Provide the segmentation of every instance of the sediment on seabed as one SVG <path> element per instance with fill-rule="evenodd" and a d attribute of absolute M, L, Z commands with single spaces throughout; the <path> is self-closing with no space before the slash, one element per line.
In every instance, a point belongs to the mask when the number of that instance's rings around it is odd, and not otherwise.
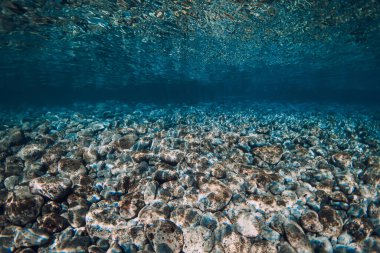
<path fill-rule="evenodd" d="M 223 104 L 171 105 L 163 106 L 143 104 L 130 105 L 113 102 L 94 104 L 77 104 L 70 107 L 42 108 L 15 111 L 1 110 L 0 118 L 0 252 L 245 252 L 380 252 L 380 204 L 378 198 L 380 177 L 379 108 L 335 105 L 254 103 L 250 104 Z"/>

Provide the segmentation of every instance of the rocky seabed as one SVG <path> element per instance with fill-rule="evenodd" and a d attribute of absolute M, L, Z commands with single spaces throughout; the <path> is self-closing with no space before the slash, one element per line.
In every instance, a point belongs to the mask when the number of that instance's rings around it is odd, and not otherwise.
<path fill-rule="evenodd" d="M 1 110 L 0 118 L 0 252 L 30 253 L 35 252 L 79 252 L 100 253 L 105 252 L 216 253 L 265 252 L 298 253 L 321 252 L 380 252 L 380 202 L 379 198 L 380 166 L 380 108 L 334 105 L 254 103 L 244 104 L 151 105 L 145 104 L 130 105 L 114 102 L 93 104 L 76 104 L 70 107 L 38 108 L 15 111 Z"/>

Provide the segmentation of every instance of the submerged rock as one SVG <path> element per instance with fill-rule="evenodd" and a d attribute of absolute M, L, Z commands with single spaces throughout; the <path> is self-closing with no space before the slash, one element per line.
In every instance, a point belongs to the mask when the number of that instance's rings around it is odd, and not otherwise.
<path fill-rule="evenodd" d="M 136 134 L 129 134 L 121 138 L 117 141 L 117 145 L 119 149 L 123 150 L 130 149 L 135 143 L 137 141 L 138 137 Z"/>
<path fill-rule="evenodd" d="M 125 195 L 122 200 L 118 202 L 120 216 L 126 219 L 131 219 L 137 217 L 137 216 L 139 212 L 145 205 L 144 199 L 143 195 L 139 192 L 135 193 L 133 193 Z"/>
<path fill-rule="evenodd" d="M 202 226 L 198 226 L 194 227 L 190 227 L 184 228 L 182 229 L 183 233 L 184 241 L 183 251 L 186 252 L 190 253 L 205 252 L 209 252 L 213 249 L 215 240 L 214 235 L 212 231 Z"/>
<path fill-rule="evenodd" d="M 246 212 L 242 212 L 237 216 L 236 221 L 236 228 L 239 233 L 246 237 L 256 237 L 261 234 L 261 230 L 260 223 L 255 216 L 251 213 Z"/>
<path fill-rule="evenodd" d="M 258 253 L 263 252 L 377 252 L 380 232 L 380 205 L 377 198 L 380 181 L 380 164 L 375 119 L 364 113 L 346 115 L 336 111 L 326 114 L 318 112 L 320 108 L 298 111 L 287 107 L 257 104 L 253 107 L 211 105 L 158 107 L 139 104 L 132 110 L 128 107 L 107 102 L 98 106 L 74 105 L 72 111 L 57 109 L 39 116 L 30 109 L 31 118 L 20 123 L 19 114 L 5 116 L 0 114 L 0 162 L 0 252 L 166 252 Z M 15 140 L 10 145 L 11 133 Z"/>
<path fill-rule="evenodd" d="M 6 202 L 5 209 L 5 214 L 8 220 L 16 225 L 26 225 L 26 224 L 34 221 L 40 213 L 43 205 L 44 201 L 42 197 L 37 195 L 33 195 L 26 191 L 22 196 L 11 193 Z"/>
<path fill-rule="evenodd" d="M 272 165 L 277 164 L 280 160 L 282 156 L 283 152 L 283 150 L 281 146 L 279 145 L 275 146 L 266 146 L 258 147 L 253 149 L 253 154 L 257 156 L 265 162 Z"/>
<path fill-rule="evenodd" d="M 16 226 L 9 226 L 4 228 L 1 232 L 0 237 L 2 238 L 7 237 L 9 241 L 7 242 L 12 244 L 10 248 L 14 247 L 15 248 L 40 246 L 45 244 L 49 241 L 50 237 L 47 233 L 40 229 L 24 228 Z M 0 241 L 1 243 L 1 238 Z M 0 248 L 1 250 L 1 245 Z"/>
<path fill-rule="evenodd" d="M 115 237 L 120 230 L 125 231 L 123 232 L 127 234 L 128 228 L 126 225 L 126 221 L 120 218 L 117 207 L 117 203 L 110 202 L 110 201 L 103 200 L 99 202 L 92 204 L 86 216 L 86 227 L 88 234 L 92 237 L 96 237 L 108 240 Z"/>
<path fill-rule="evenodd" d="M 10 176 L 14 175 L 18 176 L 21 175 L 24 169 L 24 165 L 23 160 L 18 157 L 14 156 L 10 156 L 6 158 L 5 163 L 5 172 L 4 170 L 5 176 Z"/>
<path fill-rule="evenodd" d="M 63 217 L 59 215 L 56 213 L 51 213 L 44 215 L 39 219 L 38 220 L 38 227 L 43 230 L 46 231 L 51 234 L 54 233 L 60 232 L 70 225 L 69 224 L 67 220 Z"/>
<path fill-rule="evenodd" d="M 323 206 L 325 207 L 322 207 L 318 214 L 320 219 L 321 224 L 322 224 L 324 229 L 323 230 L 320 234 L 325 236 L 332 237 L 337 237 L 341 233 L 343 226 L 343 222 L 341 218 L 336 211 L 332 208 L 328 206 Z"/>
<path fill-rule="evenodd" d="M 18 152 L 18 156 L 24 160 L 36 160 L 42 156 L 43 152 L 43 147 L 39 145 L 34 144 L 30 144 L 21 149 L 19 153 Z"/>
<path fill-rule="evenodd" d="M 319 233 L 319 232 L 323 231 L 323 225 L 320 223 L 318 215 L 315 211 L 310 210 L 301 215 L 300 222 L 300 223 L 303 228 L 307 231 L 315 233 Z"/>
<path fill-rule="evenodd" d="M 44 176 L 46 177 L 41 177 L 34 179 L 31 181 L 29 183 L 30 192 L 34 194 L 38 194 L 52 200 L 59 200 L 65 197 L 69 192 L 71 188 L 72 184 L 71 180 L 66 178 L 62 178 L 53 176 Z"/>
<path fill-rule="evenodd" d="M 296 252 L 303 253 L 312 253 L 313 251 L 311 246 L 307 237 L 304 233 L 301 227 L 296 223 L 292 221 L 289 221 L 283 225 L 284 233 L 285 231 L 286 238 L 290 245 L 298 251 Z"/>
<path fill-rule="evenodd" d="M 352 164 L 352 158 L 350 154 L 346 153 L 337 153 L 332 156 L 332 162 L 337 166 L 344 169 L 350 168 Z"/>
<path fill-rule="evenodd" d="M 83 175 L 87 173 L 87 171 L 83 164 L 78 160 L 67 158 L 63 158 L 59 160 L 58 165 L 58 172 L 64 177 L 66 177 L 72 179 L 80 175 Z"/>
<path fill-rule="evenodd" d="M 232 196 L 231 190 L 224 184 L 217 180 L 211 180 L 210 182 L 202 184 L 200 187 L 200 193 L 198 198 L 198 202 L 199 208 L 203 211 L 209 211 L 213 212 L 222 210 L 229 202 Z"/>
<path fill-rule="evenodd" d="M 181 230 L 172 222 L 168 220 L 155 220 L 153 223 L 148 225 L 145 229 L 146 236 L 152 244 L 155 252 L 160 253 L 165 253 L 169 252 L 176 253 L 181 253 L 184 243 L 183 235 Z"/>
<path fill-rule="evenodd" d="M 184 155 L 183 154 L 182 152 L 177 150 L 172 150 L 174 151 L 166 151 L 160 154 L 160 160 L 171 165 L 176 165 L 182 160 Z"/>
<path fill-rule="evenodd" d="M 352 236 L 354 242 L 362 241 L 367 238 L 367 236 L 371 233 L 372 229 L 370 222 L 364 218 L 360 219 L 361 218 L 357 218 L 355 219 L 349 220 L 349 221 L 345 223 L 343 228 L 346 232 Z"/>

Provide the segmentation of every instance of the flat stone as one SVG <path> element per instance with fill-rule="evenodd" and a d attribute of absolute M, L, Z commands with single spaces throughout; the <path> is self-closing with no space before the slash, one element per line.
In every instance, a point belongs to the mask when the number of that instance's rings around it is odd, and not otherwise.
<path fill-rule="evenodd" d="M 58 200 L 62 199 L 67 196 L 71 188 L 72 184 L 71 180 L 67 178 L 58 177 L 54 176 L 43 176 L 45 177 L 40 177 L 32 180 L 29 183 L 30 192 L 34 194 L 38 194 L 45 197 L 55 201 Z"/>
<path fill-rule="evenodd" d="M 122 200 L 119 201 L 119 210 L 120 216 L 128 220 L 137 217 L 137 216 L 139 212 L 145 205 L 144 198 L 143 194 L 139 192 L 135 192 L 135 193 L 128 194 L 124 196 L 123 196 Z"/>
<path fill-rule="evenodd" d="M 349 234 L 352 236 L 354 242 L 358 242 L 362 241 L 367 238 L 370 233 L 372 230 L 371 224 L 370 224 L 369 220 L 368 220 L 364 218 L 354 218 L 356 219 L 352 219 L 345 223 L 343 229 Z"/>
<path fill-rule="evenodd" d="M 280 145 L 276 145 L 274 146 L 266 146 L 258 147 L 253 149 L 253 154 L 257 156 L 265 162 L 272 165 L 277 164 L 280 160 L 282 156 L 283 152 L 283 150 L 281 146 Z"/>
<path fill-rule="evenodd" d="M 325 207 L 322 207 L 318 214 L 319 215 L 319 219 L 324 228 L 324 230 L 319 234 L 329 237 L 337 237 L 341 233 L 343 225 L 343 222 L 341 218 L 336 211 L 332 208 L 328 206 L 323 206 Z"/>
<path fill-rule="evenodd" d="M 352 165 L 352 157 L 350 154 L 342 152 L 334 154 L 331 158 L 333 163 L 333 164 L 341 168 L 346 169 L 351 167 Z"/>
<path fill-rule="evenodd" d="M 301 227 L 296 223 L 292 221 L 287 221 L 283 226 L 284 231 L 286 236 L 286 238 L 290 245 L 297 250 L 298 253 L 313 253 L 312 247 L 311 246 L 307 237 L 304 233 Z"/>
<path fill-rule="evenodd" d="M 182 160 L 184 156 L 183 152 L 182 152 L 178 150 L 169 150 L 171 151 L 166 151 L 160 154 L 160 160 L 164 162 L 171 165 L 176 165 Z"/>
<path fill-rule="evenodd" d="M 155 252 L 160 253 L 167 253 L 171 252 L 173 253 L 177 253 L 181 252 L 184 244 L 184 240 L 182 232 L 174 223 L 168 220 L 156 220 L 151 224 L 150 224 L 145 228 L 145 232 L 146 236 L 153 246 Z"/>
<path fill-rule="evenodd" d="M 202 211 L 209 211 L 213 212 L 222 210 L 229 202 L 232 196 L 232 192 L 228 187 L 218 180 L 212 180 L 207 183 L 203 183 L 200 187 L 200 193 L 198 197 L 198 201 L 197 203 Z"/>
<path fill-rule="evenodd" d="M 50 213 L 45 215 L 44 215 L 39 219 L 38 220 L 38 227 L 51 234 L 54 233 L 60 232 L 69 226 L 69 224 L 67 220 L 61 216 L 55 213 Z"/>
<path fill-rule="evenodd" d="M 257 237 L 261 232 L 260 222 L 258 221 L 253 213 L 247 212 L 240 212 L 236 219 L 236 223 L 235 223 L 237 231 L 242 235 L 246 237 Z"/>
<path fill-rule="evenodd" d="M 139 137 L 135 134 L 128 134 L 124 136 L 117 140 L 117 145 L 119 149 L 123 150 L 130 149 L 136 142 L 138 138 Z"/>
<path fill-rule="evenodd" d="M 128 234 L 128 228 L 125 220 L 120 218 L 117 206 L 117 202 L 114 203 L 110 201 L 103 200 L 99 202 L 92 204 L 86 216 L 86 228 L 88 233 L 91 237 L 95 236 L 107 240 L 115 237 L 119 233 Z"/>
<path fill-rule="evenodd" d="M 40 246 L 45 244 L 49 241 L 50 237 L 47 233 L 40 229 L 24 228 L 16 226 L 9 226 L 3 229 L 0 237 L 3 237 L 5 235 L 10 238 L 12 238 L 12 243 L 15 248 L 26 247 Z"/>
<path fill-rule="evenodd" d="M 304 229 L 307 231 L 314 233 L 318 233 L 322 231 L 323 231 L 323 225 L 320 223 L 318 215 L 315 211 L 309 210 L 307 212 L 303 213 L 300 219 L 300 223 L 303 229 Z"/>
<path fill-rule="evenodd" d="M 214 235 L 212 231 L 204 227 L 200 226 L 195 226 L 197 227 L 189 227 L 183 228 L 183 232 L 184 242 L 183 251 L 187 253 L 209 252 L 213 249 L 214 244 L 215 240 Z"/>
<path fill-rule="evenodd" d="M 176 171 L 166 170 L 157 170 L 154 175 L 154 179 L 159 183 L 162 183 L 178 179 L 178 173 Z"/>
<path fill-rule="evenodd" d="M 24 160 L 29 160 L 33 161 L 39 159 L 42 155 L 44 150 L 42 146 L 34 144 L 31 144 L 24 147 L 18 152 L 18 156 Z"/>
<path fill-rule="evenodd" d="M 23 196 L 17 196 L 16 194 L 12 194 L 8 197 L 7 202 L 5 206 L 5 214 L 9 221 L 16 225 L 24 225 L 31 222 L 35 221 L 35 220 L 40 213 L 42 207 L 44 203 L 43 197 L 37 195 L 33 195 L 26 192 Z"/>
<path fill-rule="evenodd" d="M 58 172 L 64 177 L 66 177 L 72 179 L 80 175 L 84 175 L 88 172 L 87 171 L 85 167 L 82 163 L 81 161 L 69 158 L 63 158 L 59 160 L 58 165 Z"/>

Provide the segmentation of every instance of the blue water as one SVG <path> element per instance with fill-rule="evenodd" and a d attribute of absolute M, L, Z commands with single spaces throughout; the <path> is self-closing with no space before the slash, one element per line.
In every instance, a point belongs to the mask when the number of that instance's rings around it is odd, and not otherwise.
<path fill-rule="evenodd" d="M 75 1 L 67 0 L 45 1 L 6 1 L 0 3 L 0 95 L 2 104 L 62 104 L 80 101 L 100 101 L 111 99 L 140 102 L 181 102 L 233 100 L 318 101 L 353 103 L 378 103 L 380 91 L 380 2 L 375 0 L 325 1 L 300 0 L 294 1 L 166 1 L 162 0 L 152 1 L 123 0 L 119 1 Z"/>
<path fill-rule="evenodd" d="M 200 252 L 329 252 L 380 252 L 380 0 L 0 0 L 0 252 L 170 252 L 177 253 Z"/>

